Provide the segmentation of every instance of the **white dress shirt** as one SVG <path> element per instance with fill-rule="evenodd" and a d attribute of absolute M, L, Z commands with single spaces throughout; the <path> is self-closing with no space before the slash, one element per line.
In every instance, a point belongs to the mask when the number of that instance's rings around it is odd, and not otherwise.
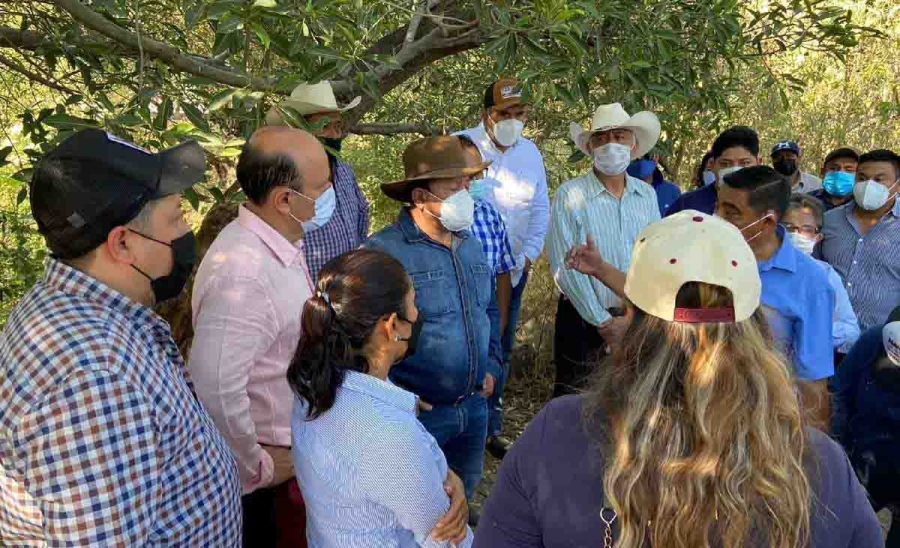
<path fill-rule="evenodd" d="M 620 298 L 609 288 L 594 278 L 565 268 L 565 256 L 574 245 L 583 245 L 589 233 L 605 261 L 623 272 L 629 268 L 633 245 L 641 231 L 650 224 L 661 219 L 654 187 L 626 174 L 626 188 L 620 200 L 613 196 L 592 171 L 565 183 L 556 192 L 552 209 L 552 220 L 548 241 L 551 272 L 560 291 L 573 303 L 583 320 L 597 326 L 612 318 L 606 309 L 620 306 Z"/>
<path fill-rule="evenodd" d="M 538 148 L 532 141 L 521 137 L 515 145 L 503 152 L 498 149 L 482 125 L 457 133 L 468 136 L 477 145 L 484 160 L 492 162 L 485 181 L 488 190 L 484 196 L 500 213 L 505 223 L 516 262 L 516 268 L 511 272 L 513 285 L 517 286 L 523 273 L 526 257 L 534 264 L 542 252 L 550 220 L 550 206 L 546 174 L 543 158 Z"/>

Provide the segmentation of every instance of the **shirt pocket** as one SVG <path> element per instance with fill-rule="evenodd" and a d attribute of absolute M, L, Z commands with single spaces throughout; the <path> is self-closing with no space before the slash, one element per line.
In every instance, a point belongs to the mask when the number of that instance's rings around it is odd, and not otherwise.
<path fill-rule="evenodd" d="M 432 270 L 410 274 L 416 293 L 416 306 L 419 312 L 427 318 L 446 315 L 452 312 L 451 302 L 445 286 L 446 273 L 442 270 Z"/>
<path fill-rule="evenodd" d="M 480 263 L 472 264 L 471 270 L 472 272 L 472 277 L 475 287 L 476 302 L 480 308 L 486 308 L 491 298 L 491 280 L 492 272 L 488 265 Z"/>

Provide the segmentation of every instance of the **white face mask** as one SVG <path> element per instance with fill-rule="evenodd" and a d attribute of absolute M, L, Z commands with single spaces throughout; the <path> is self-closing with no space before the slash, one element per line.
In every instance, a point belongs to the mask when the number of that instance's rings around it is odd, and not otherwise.
<path fill-rule="evenodd" d="M 900 322 L 895 322 L 886 323 L 882 330 L 884 348 L 887 356 L 894 365 L 900 367 Z"/>
<path fill-rule="evenodd" d="M 883 184 L 873 180 L 866 180 L 868 181 L 857 182 L 854 187 L 853 193 L 856 203 L 865 210 L 874 211 L 884 206 L 890 200 L 890 192 L 900 181 L 895 182 L 890 188 Z"/>
<path fill-rule="evenodd" d="M 313 218 L 308 221 L 301 221 L 291 214 L 291 217 L 302 225 L 305 235 L 314 231 L 328 223 L 332 216 L 335 209 L 336 201 L 333 185 L 320 195 L 318 199 L 314 200 L 315 206 L 315 212 Z M 297 191 L 290 190 L 308 200 L 312 200 Z"/>
<path fill-rule="evenodd" d="M 631 161 L 631 147 L 629 146 L 616 143 L 610 143 L 597 148 L 593 150 L 594 160 L 594 165 L 598 171 L 607 176 L 611 176 L 618 175 L 625 172 Z"/>
<path fill-rule="evenodd" d="M 817 238 L 810 238 L 797 232 L 788 233 L 788 237 L 793 246 L 800 251 L 808 255 L 811 255 L 817 242 Z"/>
<path fill-rule="evenodd" d="M 439 220 L 446 230 L 456 232 L 467 229 L 474 223 L 474 207 L 475 203 L 467 190 L 463 189 L 446 199 L 442 200 L 441 211 L 441 215 L 437 216 L 424 209 L 425 212 Z M 441 199 L 430 192 L 426 191 L 439 200 Z"/>
<path fill-rule="evenodd" d="M 748 229 L 758 224 L 773 215 L 770 213 L 761 218 L 749 224 L 740 230 L 742 233 Z M 762 231 L 761 231 L 749 239 L 745 240 L 748 244 L 761 235 Z"/>
<path fill-rule="evenodd" d="M 493 128 L 492 132 L 495 139 L 501 146 L 508 147 L 514 146 L 521 136 L 525 125 L 522 121 L 514 119 L 508 119 L 499 122 L 493 123 Z"/>
<path fill-rule="evenodd" d="M 736 172 L 742 169 L 742 166 L 731 166 L 733 167 L 724 168 L 719 170 L 717 180 L 717 186 L 721 186 L 724 184 L 724 180 L 726 176 Z"/>

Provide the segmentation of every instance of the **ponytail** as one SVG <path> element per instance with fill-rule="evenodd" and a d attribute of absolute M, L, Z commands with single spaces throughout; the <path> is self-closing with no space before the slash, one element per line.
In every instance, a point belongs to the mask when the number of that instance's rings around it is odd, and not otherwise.
<path fill-rule="evenodd" d="M 304 304 L 301 322 L 302 331 L 298 346 L 287 373 L 288 381 L 293 391 L 307 406 L 306 414 L 308 419 L 315 419 L 332 407 L 347 370 L 368 373 L 369 364 L 362 351 L 377 322 L 386 315 L 401 310 L 403 297 L 412 285 L 401 264 L 381 251 L 357 250 L 333 259 L 320 271 L 316 294 Z"/>

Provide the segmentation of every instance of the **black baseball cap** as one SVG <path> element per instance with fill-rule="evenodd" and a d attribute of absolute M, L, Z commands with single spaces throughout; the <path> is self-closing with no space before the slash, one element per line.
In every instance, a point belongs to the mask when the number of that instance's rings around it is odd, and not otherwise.
<path fill-rule="evenodd" d="M 57 258 L 68 259 L 84 256 L 105 241 L 110 231 L 133 220 L 149 201 L 180 193 L 203 179 L 205 171 L 205 153 L 196 141 L 190 140 L 156 154 L 100 129 L 86 129 L 72 135 L 43 157 L 36 167 L 31 181 L 29 194 L 33 216 L 51 251 Z"/>
<path fill-rule="evenodd" d="M 778 152 L 786 150 L 790 151 L 794 153 L 798 156 L 801 156 L 801 149 L 799 145 L 794 141 L 790 140 L 786 140 L 778 143 L 774 146 L 771 152 L 770 156 L 774 157 Z"/>

